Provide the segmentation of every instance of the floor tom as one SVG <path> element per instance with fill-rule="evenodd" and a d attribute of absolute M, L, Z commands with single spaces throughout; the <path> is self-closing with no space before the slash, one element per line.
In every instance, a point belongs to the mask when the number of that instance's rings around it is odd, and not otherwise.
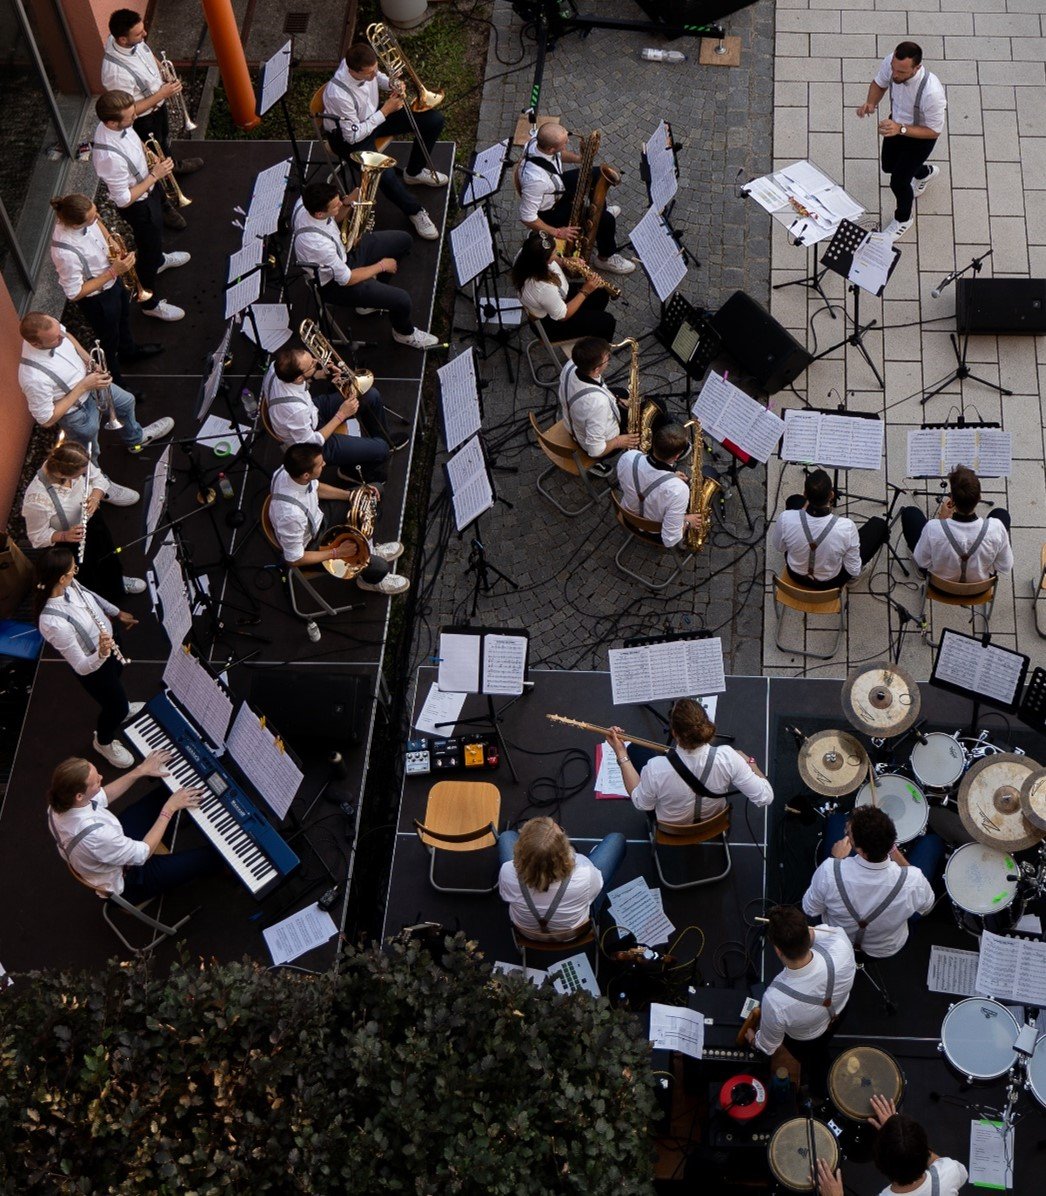
<path fill-rule="evenodd" d="M 1027 1086 L 1041 1106 L 1046 1107 L 1046 1031 L 1037 1040 L 1027 1068 Z"/>
<path fill-rule="evenodd" d="M 969 1080 L 993 1081 L 1007 1073 L 1017 1057 L 1014 1045 L 1019 1033 L 1018 1023 L 1008 1009 L 999 1002 L 984 998 L 968 998 L 951 1007 L 942 1024 L 940 1047 L 948 1061 L 958 1072 Z"/>
<path fill-rule="evenodd" d="M 929 809 L 922 791 L 913 782 L 898 774 L 884 774 L 877 777 L 876 784 L 875 804 L 889 816 L 895 825 L 898 844 L 906 844 L 924 833 L 927 825 Z M 867 782 L 858 791 L 855 805 L 873 805 L 871 784 Z"/>

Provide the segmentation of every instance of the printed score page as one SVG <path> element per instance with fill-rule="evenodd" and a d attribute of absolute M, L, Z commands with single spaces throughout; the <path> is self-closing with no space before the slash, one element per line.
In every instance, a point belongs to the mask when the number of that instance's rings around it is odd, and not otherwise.
<path fill-rule="evenodd" d="M 467 218 L 451 230 L 452 251 L 459 286 L 464 286 L 494 261 L 493 243 L 488 220 L 483 208 L 474 208 Z"/>
<path fill-rule="evenodd" d="M 1007 705 L 1014 703 L 1026 664 L 1026 657 L 991 644 L 984 646 L 981 641 L 944 629 L 934 673 L 935 678 Z"/>
<path fill-rule="evenodd" d="M 518 695 L 523 693 L 528 640 L 525 636 L 506 634 L 489 633 L 483 636 L 483 672 L 481 692 L 485 694 Z"/>
<path fill-rule="evenodd" d="M 481 418 L 473 348 L 471 347 L 437 370 L 440 386 L 445 446 L 451 452 L 481 430 Z"/>
<path fill-rule="evenodd" d="M 678 188 L 671 134 L 666 122 L 662 121 L 644 147 L 644 151 L 650 174 L 649 188 L 651 204 L 658 212 L 662 212 L 675 195 Z"/>
<path fill-rule="evenodd" d="M 629 238 L 660 300 L 665 303 L 686 276 L 686 263 L 680 248 L 667 225 L 653 205 L 629 234 Z"/>
<path fill-rule="evenodd" d="M 765 464 L 776 448 L 785 430 L 785 421 L 714 371 L 710 371 L 691 412 L 701 421 L 704 431 L 719 441 L 729 440 Z"/>
<path fill-rule="evenodd" d="M 844 468 L 881 470 L 884 435 L 883 421 L 855 416 L 789 409 L 784 414 L 785 431 L 781 451 L 782 460 Z"/>
<path fill-rule="evenodd" d="M 239 708 L 227 741 L 228 751 L 243 773 L 279 819 L 286 817 L 303 780 L 303 773 L 277 739 L 248 705 L 244 702 Z"/>
<path fill-rule="evenodd" d="M 1005 937 L 985 931 L 982 935 L 976 980 L 977 990 L 999 1000 L 1046 1007 L 1046 943 Z"/>
<path fill-rule="evenodd" d="M 446 463 L 446 467 L 451 486 L 456 528 L 460 532 L 471 522 L 493 506 L 494 496 L 478 434 L 463 445 Z"/>
<path fill-rule="evenodd" d="M 226 736 L 233 711 L 232 703 L 225 691 L 196 658 L 178 644 L 171 651 L 163 675 L 163 682 L 212 744 L 222 749 L 225 745 Z"/>
<path fill-rule="evenodd" d="M 471 168 L 472 174 L 467 183 L 462 196 L 462 206 L 468 206 L 497 191 L 508 147 L 508 138 L 477 152 Z"/>

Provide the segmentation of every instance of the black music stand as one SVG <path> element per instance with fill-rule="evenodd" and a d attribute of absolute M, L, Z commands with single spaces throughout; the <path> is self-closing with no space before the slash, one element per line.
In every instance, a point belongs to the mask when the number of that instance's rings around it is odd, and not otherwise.
<path fill-rule="evenodd" d="M 974 736 L 978 733 L 979 711 L 982 703 L 987 702 L 1010 714 L 1017 711 L 1030 662 L 1028 655 L 992 644 L 990 631 L 979 637 L 944 629 L 938 646 L 929 680 L 935 686 L 970 699 L 972 703 L 971 716 L 968 734 Z"/>

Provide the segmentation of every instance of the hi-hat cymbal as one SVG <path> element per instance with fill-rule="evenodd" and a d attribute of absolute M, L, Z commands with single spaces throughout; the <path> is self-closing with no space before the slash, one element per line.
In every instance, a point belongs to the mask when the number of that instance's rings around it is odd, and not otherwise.
<path fill-rule="evenodd" d="M 865 780 L 869 767 L 869 759 L 861 743 L 851 733 L 829 728 L 809 736 L 803 743 L 799 751 L 798 766 L 801 778 L 818 795 L 836 797 L 851 793 Z"/>
<path fill-rule="evenodd" d="M 1022 786 L 1020 796 L 1020 803 L 1021 809 L 1027 821 L 1041 831 L 1046 831 L 1046 769 L 1040 768 L 1027 776 Z"/>
<path fill-rule="evenodd" d="M 909 729 L 918 718 L 921 706 L 921 695 L 916 681 L 907 671 L 887 663 L 879 663 L 851 673 L 844 684 L 842 691 L 842 709 L 847 720 L 857 729 L 871 736 L 886 738 L 898 735 Z"/>
<path fill-rule="evenodd" d="M 1032 846 L 1043 838 L 1043 831 L 1029 822 L 1022 811 L 1021 793 L 1025 783 L 1031 775 L 1041 771 L 1038 763 L 1026 757 L 1010 753 L 999 753 L 974 762 L 960 782 L 958 793 L 958 808 L 963 825 L 975 840 L 997 850 L 1013 853 Z"/>

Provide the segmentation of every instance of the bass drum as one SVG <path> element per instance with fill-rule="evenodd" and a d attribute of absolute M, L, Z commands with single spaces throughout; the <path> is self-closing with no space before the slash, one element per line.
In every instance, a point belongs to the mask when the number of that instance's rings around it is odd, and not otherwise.
<path fill-rule="evenodd" d="M 839 1164 L 839 1149 L 835 1137 L 827 1125 L 819 1120 L 800 1117 L 783 1122 L 774 1133 L 768 1146 L 768 1159 L 771 1170 L 779 1183 L 791 1192 L 814 1192 L 817 1186 L 811 1154 L 811 1144 L 817 1158 L 825 1161 L 834 1173 Z"/>
<path fill-rule="evenodd" d="M 876 778 L 876 804 L 890 817 L 894 824 L 899 845 L 905 845 L 925 833 L 929 812 L 928 805 L 921 790 L 907 778 L 897 774 L 884 774 Z M 865 783 L 858 792 L 855 806 L 873 805 L 871 783 Z"/>
<path fill-rule="evenodd" d="M 967 751 L 954 736 L 939 732 L 926 734 L 927 743 L 916 742 L 910 755 L 909 766 L 914 776 L 928 792 L 939 795 L 949 793 L 954 789 L 970 762 Z"/>
<path fill-rule="evenodd" d="M 951 854 L 945 869 L 945 886 L 960 925 L 974 934 L 980 934 L 985 927 L 985 918 L 993 917 L 992 927 L 1000 931 L 1012 926 L 1019 916 L 1019 907 L 1016 903 L 1020 870 L 1015 860 L 1007 854 L 975 842 L 962 845 Z"/>
<path fill-rule="evenodd" d="M 953 1068 L 969 1081 L 993 1081 L 1005 1075 L 1016 1059 L 1015 1043 L 1020 1029 L 1016 1020 L 1009 1010 L 999 1002 L 984 998 L 968 998 L 951 1007 L 942 1024 L 940 1048 Z"/>

